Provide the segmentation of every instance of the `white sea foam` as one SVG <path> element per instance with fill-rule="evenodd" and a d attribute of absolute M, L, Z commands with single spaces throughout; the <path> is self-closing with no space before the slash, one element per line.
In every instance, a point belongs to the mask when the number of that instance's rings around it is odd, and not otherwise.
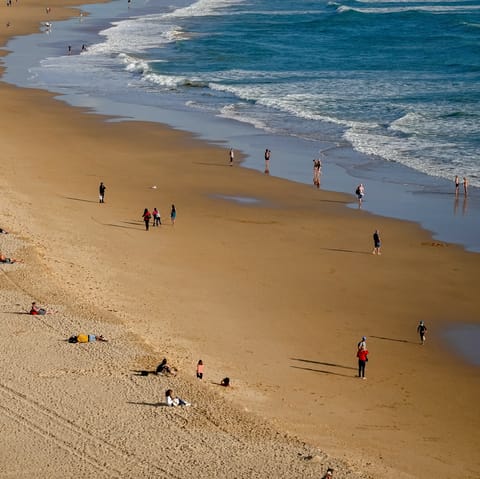
<path fill-rule="evenodd" d="M 171 23 L 159 23 L 157 14 L 143 17 L 126 20 L 119 22 L 113 23 L 111 27 L 100 32 L 101 35 L 105 37 L 105 41 L 91 46 L 87 51 L 92 54 L 98 54 L 139 53 L 143 52 L 151 48 L 157 48 L 164 44 L 174 42 L 187 36 L 179 26 Z"/>
<path fill-rule="evenodd" d="M 471 177 L 471 186 L 480 186 L 480 179 L 475 178 L 478 171 L 478 158 L 475 152 L 459 149 L 459 144 L 446 141 L 439 143 L 438 138 L 434 141 L 416 136 L 406 138 L 387 135 L 379 131 L 365 130 L 361 128 L 351 128 L 344 133 L 344 137 L 356 150 L 366 154 L 380 157 L 388 161 L 395 162 L 432 176 L 449 179 L 455 174 Z M 439 150 L 444 159 L 449 161 L 439 161 Z"/>
<path fill-rule="evenodd" d="M 245 0 L 198 0 L 197 2 L 185 7 L 177 9 L 172 12 L 165 14 L 165 18 L 186 17 L 220 15 L 224 14 L 223 9 L 237 5 L 243 4 Z"/>
<path fill-rule="evenodd" d="M 367 14 L 383 14 L 398 13 L 410 11 L 419 11 L 437 14 L 452 13 L 468 13 L 472 11 L 480 10 L 480 5 L 414 5 L 391 7 L 381 7 L 363 8 L 353 7 L 342 5 L 337 8 L 337 13 L 344 13 L 350 11 Z"/>
<path fill-rule="evenodd" d="M 118 56 L 122 63 L 126 65 L 125 70 L 129 72 L 135 73 L 139 73 L 143 74 L 148 72 L 150 69 L 148 64 L 145 60 L 136 58 L 131 56 L 124 53 L 122 53 Z"/>
<path fill-rule="evenodd" d="M 223 107 L 220 112 L 217 116 L 230 119 L 233 119 L 240 122 L 249 124 L 259 129 L 269 132 L 275 132 L 272 128 L 268 127 L 266 123 L 255 117 L 249 116 L 242 111 L 242 104 L 230 104 Z"/>

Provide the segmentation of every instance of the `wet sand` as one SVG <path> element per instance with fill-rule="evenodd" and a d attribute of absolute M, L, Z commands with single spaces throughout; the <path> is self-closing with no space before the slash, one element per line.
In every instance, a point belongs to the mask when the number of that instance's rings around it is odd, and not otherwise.
<path fill-rule="evenodd" d="M 10 256 L 24 256 L 25 265 L 0 265 L 3 316 L 2 361 L 11 364 L 2 379 L 2 463 L 11 476 L 62 477 L 80 469 L 83 477 L 268 477 L 318 477 L 333 463 L 339 477 L 409 478 L 447 478 L 461 470 L 463 478 L 479 477 L 478 367 L 466 363 L 440 334 L 445 324 L 478 323 L 480 304 L 475 293 L 480 256 L 434 240 L 417 226 L 347 208 L 353 197 L 321 191 L 228 164 L 228 151 L 198 141 L 186 134 L 148 123 L 104 123 L 104 119 L 64 105 L 44 92 L 1 85 L 0 96 L 4 113 L 1 118 L 2 162 L 0 226 L 13 234 L 0 236 L 0 249 Z M 32 32 L 44 17 L 44 6 L 22 3 L 8 9 L 12 24 L 1 35 Z M 181 370 L 175 379 L 137 376 L 136 370 L 153 369 L 164 355 Z M 356 342 L 365 334 L 370 354 L 366 382 L 356 379 Z M 107 335 L 110 342 L 72 346 L 63 340 L 81 331 Z M 194 404 L 191 409 L 169 409 L 160 405 L 169 386 Z M 160 209 L 163 225 L 146 233 L 141 217 L 144 207 Z M 61 311 L 41 319 L 22 314 L 34 299 Z M 378 227 L 383 241 L 382 257 L 372 256 L 372 232 Z M 420 346 L 415 330 L 420 319 L 429 327 L 426 346 Z M 195 364 L 201 357 L 206 365 L 204 381 L 194 379 Z M 106 204 L 98 204 L 98 183 L 106 183 Z M 170 204 L 175 203 L 178 213 L 176 226 L 169 225 Z M 217 385 L 223 376 L 230 376 L 233 386 L 226 390 Z M 51 14 L 68 15 L 53 4 Z M 36 456 L 35 466 L 24 458 Z"/>

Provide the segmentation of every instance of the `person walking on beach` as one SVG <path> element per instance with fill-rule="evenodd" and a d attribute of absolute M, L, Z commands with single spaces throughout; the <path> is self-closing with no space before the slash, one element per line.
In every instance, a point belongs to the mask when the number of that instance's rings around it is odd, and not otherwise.
<path fill-rule="evenodd" d="M 231 149 L 229 151 L 229 165 L 232 166 L 233 166 L 234 158 L 234 151 L 235 150 Z"/>
<path fill-rule="evenodd" d="M 201 360 L 199 360 L 197 365 L 196 372 L 196 377 L 199 379 L 203 379 L 204 367 L 203 361 Z"/>
<path fill-rule="evenodd" d="M 365 189 L 363 184 L 359 184 L 357 187 L 355 192 L 356 194 L 357 195 L 359 208 L 361 208 L 361 207 L 365 192 Z"/>
<path fill-rule="evenodd" d="M 463 177 L 463 182 L 464 194 L 465 198 L 468 194 L 468 179 L 465 177 Z"/>
<path fill-rule="evenodd" d="M 382 255 L 381 254 L 381 250 L 380 252 L 381 246 L 381 242 L 379 232 L 379 230 L 375 230 L 374 234 L 373 235 L 374 248 L 372 254 Z"/>
<path fill-rule="evenodd" d="M 455 195 L 458 196 L 459 192 L 459 185 L 460 183 L 458 175 L 456 175 L 454 180 L 455 186 Z"/>
<path fill-rule="evenodd" d="M 425 326 L 424 321 L 420 321 L 420 322 L 417 328 L 417 332 L 419 333 L 421 344 L 424 345 L 426 338 L 427 327 Z"/>
<path fill-rule="evenodd" d="M 161 219 L 160 214 L 157 208 L 155 207 L 152 212 L 153 218 L 153 226 L 155 227 L 159 227 L 157 226 L 161 225 Z"/>
<path fill-rule="evenodd" d="M 150 230 L 149 229 L 149 225 L 151 217 L 151 214 L 148 209 L 149 208 L 145 208 L 142 217 L 145 223 L 146 231 Z"/>
<path fill-rule="evenodd" d="M 269 174 L 269 164 L 271 155 L 271 151 L 267 148 L 265 151 L 264 155 L 265 161 L 265 174 Z"/>
<path fill-rule="evenodd" d="M 368 362 L 368 356 L 369 352 L 368 351 L 365 346 L 365 348 L 362 348 L 358 349 L 357 353 L 358 363 L 358 377 L 366 380 L 365 373 L 366 362 Z"/>
<path fill-rule="evenodd" d="M 321 170 L 322 164 L 320 159 L 316 159 L 314 160 L 313 161 L 313 183 L 318 189 L 320 186 L 320 182 Z"/>
<path fill-rule="evenodd" d="M 100 203 L 104 203 L 105 198 L 105 194 L 106 186 L 105 186 L 102 181 L 99 186 L 99 201 Z"/>
<path fill-rule="evenodd" d="M 171 207 L 171 214 L 170 212 L 171 224 L 173 225 L 175 224 L 176 216 L 176 208 L 174 204 L 172 204 Z"/>

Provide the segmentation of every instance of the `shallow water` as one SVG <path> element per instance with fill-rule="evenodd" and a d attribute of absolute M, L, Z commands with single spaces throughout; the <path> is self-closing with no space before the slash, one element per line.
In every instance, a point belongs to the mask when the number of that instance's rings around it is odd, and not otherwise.
<path fill-rule="evenodd" d="M 216 198 L 220 198 L 225 200 L 243 204 L 258 204 L 262 201 L 261 200 L 253 197 L 233 196 L 225 195 L 215 195 Z"/>
<path fill-rule="evenodd" d="M 451 326 L 443 332 L 443 337 L 452 348 L 468 362 L 476 366 L 480 366 L 480 324 L 464 324 L 460 325 Z"/>

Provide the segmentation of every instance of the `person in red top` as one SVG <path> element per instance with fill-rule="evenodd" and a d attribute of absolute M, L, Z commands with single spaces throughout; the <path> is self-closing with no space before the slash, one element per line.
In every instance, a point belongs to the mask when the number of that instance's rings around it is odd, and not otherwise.
<path fill-rule="evenodd" d="M 149 229 L 149 225 L 151 217 L 151 213 L 149 212 L 148 208 L 145 208 L 144 212 L 142 216 L 145 223 L 146 231 L 150 230 Z"/>
<path fill-rule="evenodd" d="M 202 379 L 203 377 L 204 369 L 204 365 L 202 360 L 199 360 L 197 366 L 196 371 L 196 375 L 198 379 Z"/>
<path fill-rule="evenodd" d="M 358 376 L 363 379 L 365 379 L 365 371 L 366 363 L 368 360 L 368 350 L 365 348 L 360 348 L 357 353 L 358 363 Z"/>

